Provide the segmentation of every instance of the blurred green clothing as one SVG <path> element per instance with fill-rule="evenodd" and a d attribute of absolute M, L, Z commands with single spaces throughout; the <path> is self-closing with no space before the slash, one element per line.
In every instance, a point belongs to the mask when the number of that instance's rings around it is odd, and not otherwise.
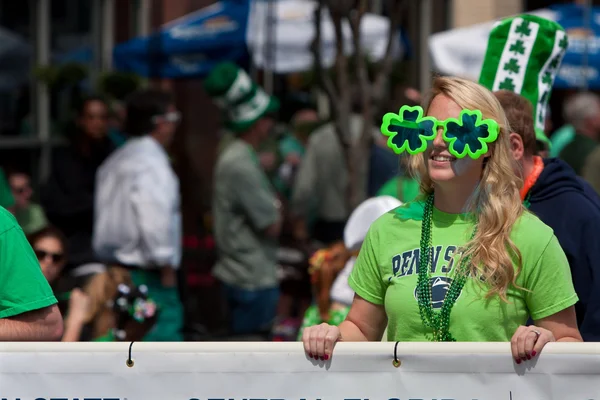
<path fill-rule="evenodd" d="M 177 287 L 166 287 L 162 284 L 160 274 L 155 271 L 151 271 L 138 269 L 134 269 L 130 271 L 132 281 L 136 286 L 145 285 L 148 289 L 149 296 L 156 302 L 159 312 L 156 322 L 150 331 L 144 336 L 143 341 L 154 342 L 176 342 L 183 341 L 183 316 L 184 312 Z M 109 336 L 95 341 L 111 341 Z"/>
<path fill-rule="evenodd" d="M 414 179 L 402 176 L 400 176 L 392 179 L 385 183 L 377 193 L 377 196 L 384 196 L 386 195 L 394 197 L 405 203 L 411 201 L 417 197 L 419 193 L 419 182 Z"/>
<path fill-rule="evenodd" d="M 289 154 L 297 153 L 300 157 L 304 156 L 305 148 L 298 138 L 296 138 L 293 134 L 287 133 L 280 139 L 279 144 L 279 152 L 284 160 Z"/>
<path fill-rule="evenodd" d="M 291 200 L 293 182 L 295 175 L 297 172 L 294 166 L 286 162 L 287 157 L 292 154 L 296 154 L 301 159 L 303 158 L 305 151 L 304 146 L 293 134 L 287 133 L 280 138 L 278 145 L 277 154 L 278 161 L 276 169 L 277 173 L 273 178 L 273 183 L 278 193 L 286 199 Z"/>
<path fill-rule="evenodd" d="M 550 157 L 558 157 L 562 151 L 568 144 L 572 142 L 575 137 L 575 128 L 571 125 L 564 125 L 553 133 L 550 139 L 552 145 L 550 151 Z"/>
<path fill-rule="evenodd" d="M 563 150 L 560 153 L 560 158 L 572 167 L 576 173 L 576 174 L 581 176 L 583 173 L 583 169 L 587 161 L 588 156 L 593 152 L 598 145 L 597 141 L 589 137 L 575 133 L 573 140 L 565 146 Z"/>
<path fill-rule="evenodd" d="M 247 290 L 256 290 L 277 287 L 277 240 L 265 234 L 265 230 L 280 219 L 277 197 L 258 162 L 258 156 L 251 146 L 239 139 L 235 139 L 219 157 L 215 169 L 212 214 L 213 212 L 215 239 L 219 257 L 212 274 L 221 281 L 229 285 Z"/>
<path fill-rule="evenodd" d="M 12 192 L 4 171 L 4 170 L 0 168 L 0 206 L 9 209 L 15 205 L 15 200 L 12 194 Z"/>
<path fill-rule="evenodd" d="M 217 155 L 218 155 L 222 154 L 229 144 L 231 144 L 236 138 L 236 136 L 232 133 L 228 131 L 223 131 L 217 147 Z"/>
<path fill-rule="evenodd" d="M 47 226 L 48 222 L 42 207 L 38 204 L 30 204 L 27 208 L 21 209 L 16 209 L 14 214 L 17 221 L 26 235 L 29 235 L 39 231 Z"/>
<path fill-rule="evenodd" d="M 316 211 L 317 219 L 332 222 L 344 222 L 350 214 L 347 202 L 347 190 L 349 179 L 343 147 L 340 143 L 333 123 L 328 123 L 319 127 L 310 135 L 304 156 L 294 183 L 291 202 L 292 214 L 299 216 L 308 216 L 312 210 Z M 352 141 L 357 140 L 362 133 L 364 121 L 361 115 L 355 114 L 350 117 L 350 130 L 346 139 Z M 367 198 L 368 167 L 360 174 L 357 186 L 362 189 L 357 200 L 362 201 Z M 380 134 L 378 129 L 373 127 L 373 134 Z"/>

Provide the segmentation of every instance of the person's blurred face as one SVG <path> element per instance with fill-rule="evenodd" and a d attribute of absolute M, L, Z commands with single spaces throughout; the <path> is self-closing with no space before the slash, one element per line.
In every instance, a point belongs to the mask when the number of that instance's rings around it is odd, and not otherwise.
<path fill-rule="evenodd" d="M 95 140 L 105 138 L 108 132 L 109 111 L 107 106 L 102 101 L 96 100 L 91 100 L 86 103 L 82 115 L 79 117 L 78 122 L 80 128 L 87 137 Z"/>
<path fill-rule="evenodd" d="M 39 261 L 43 274 L 49 283 L 53 283 L 59 276 L 65 264 L 65 258 L 64 251 L 59 240 L 54 237 L 42 237 L 33 246 L 34 251 Z"/>
<path fill-rule="evenodd" d="M 319 118 L 318 113 L 313 110 L 301 110 L 296 113 L 292 118 L 292 125 L 294 130 L 294 134 L 300 139 L 304 141 L 308 138 L 310 132 L 307 132 L 307 127 L 311 124 L 318 122 Z"/>
<path fill-rule="evenodd" d="M 31 197 L 33 192 L 30 185 L 30 181 L 27 175 L 18 173 L 11 175 L 9 179 L 9 183 L 11 188 L 12 194 L 15 200 L 15 207 L 20 210 L 29 206 Z"/>
<path fill-rule="evenodd" d="M 172 141 L 178 126 L 179 122 L 181 118 L 180 114 L 174 105 L 172 105 L 167 108 L 167 112 L 163 115 L 159 116 L 158 121 L 156 124 L 156 131 L 162 142 L 166 145 L 170 144 Z"/>
<path fill-rule="evenodd" d="M 261 142 L 262 142 L 268 139 L 273 129 L 275 122 L 273 118 L 269 117 L 264 117 L 257 121 L 254 128 L 257 132 Z"/>

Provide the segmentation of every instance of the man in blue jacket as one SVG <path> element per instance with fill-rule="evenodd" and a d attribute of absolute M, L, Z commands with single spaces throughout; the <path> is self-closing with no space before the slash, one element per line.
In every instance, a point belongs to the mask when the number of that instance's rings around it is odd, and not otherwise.
<path fill-rule="evenodd" d="M 580 331 L 585 341 L 600 341 L 600 228 L 600 200 L 591 187 L 576 175 L 572 168 L 559 159 L 543 160 L 539 155 L 540 143 L 549 143 L 544 131 L 548 101 L 553 83 L 568 45 L 568 37 L 563 27 L 554 21 L 528 14 L 522 14 L 502 20 L 490 31 L 486 53 L 479 80 L 481 84 L 494 92 L 504 108 L 512 132 L 510 136 L 513 154 L 521 167 L 516 172 L 523 177 L 524 185 L 521 191 L 521 197 L 526 207 L 553 229 L 569 261 L 575 288 L 580 300 L 575 306 Z"/>
<path fill-rule="evenodd" d="M 520 165 L 524 183 L 521 193 L 522 199 L 531 212 L 538 216 L 542 221 L 553 229 L 569 261 L 575 288 L 580 300 L 575 306 L 580 331 L 585 341 L 600 341 L 600 255 L 600 199 L 592 187 L 577 175 L 571 167 L 560 159 L 552 158 L 543 160 L 537 154 L 536 134 L 534 130 L 532 106 L 528 100 L 518 94 L 507 91 L 499 91 L 494 93 L 504 108 L 512 132 L 510 138 L 514 157 Z"/>

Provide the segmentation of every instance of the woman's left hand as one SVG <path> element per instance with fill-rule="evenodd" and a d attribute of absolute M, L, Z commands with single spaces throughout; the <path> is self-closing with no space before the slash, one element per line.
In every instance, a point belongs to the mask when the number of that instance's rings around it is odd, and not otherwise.
<path fill-rule="evenodd" d="M 539 354 L 545 345 L 550 342 L 555 342 L 556 340 L 552 332 L 546 329 L 535 326 L 520 326 L 516 331 L 511 340 L 512 355 L 518 365 L 523 361 L 530 360 L 538 354 Z"/>

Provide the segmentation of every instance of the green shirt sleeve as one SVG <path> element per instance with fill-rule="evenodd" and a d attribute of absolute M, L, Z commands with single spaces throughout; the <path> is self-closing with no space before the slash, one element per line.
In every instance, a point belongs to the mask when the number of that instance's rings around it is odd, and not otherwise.
<path fill-rule="evenodd" d="M 258 230 L 263 230 L 276 222 L 279 217 L 276 197 L 265 174 L 256 164 L 238 165 L 234 173 L 233 188 L 236 200 L 249 218 L 253 226 Z"/>
<path fill-rule="evenodd" d="M 563 310 L 573 305 L 578 301 L 578 297 L 575 291 L 567 258 L 558 241 L 555 235 L 553 235 L 541 254 L 534 267 L 529 270 L 525 269 L 527 260 L 524 258 L 525 287 L 528 291 L 525 296 L 530 315 L 535 321 L 545 318 Z"/>
<path fill-rule="evenodd" d="M 370 227 L 348 281 L 349 285 L 357 295 L 370 302 L 377 305 L 383 305 L 387 286 L 384 282 L 380 265 L 377 259 L 377 254 L 379 243 L 376 223 Z"/>
<path fill-rule="evenodd" d="M 22 230 L 14 221 L 14 225 L 0 233 L 0 319 L 14 316 L 54 305 L 57 301 L 47 281 L 43 275 L 38 261 Z M 9 218 L 2 214 L 8 211 L 1 210 L 0 219 Z"/>

